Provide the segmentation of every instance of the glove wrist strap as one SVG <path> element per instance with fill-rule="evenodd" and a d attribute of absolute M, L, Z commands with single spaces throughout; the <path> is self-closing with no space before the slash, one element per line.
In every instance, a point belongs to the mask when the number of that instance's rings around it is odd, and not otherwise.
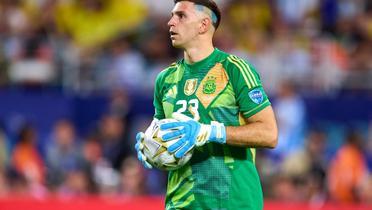
<path fill-rule="evenodd" d="M 225 144 L 226 142 L 226 129 L 223 123 L 220 123 L 216 121 L 212 121 L 210 127 L 211 125 L 211 133 L 209 139 L 209 141 L 218 143 Z"/>
<path fill-rule="evenodd" d="M 214 142 L 222 144 L 225 144 L 226 142 L 226 129 L 223 123 L 215 122 L 217 121 L 212 121 L 210 125 L 201 124 L 201 125 L 198 137 L 197 138 L 196 144 L 197 146 L 201 146 L 205 144 L 207 142 Z"/>

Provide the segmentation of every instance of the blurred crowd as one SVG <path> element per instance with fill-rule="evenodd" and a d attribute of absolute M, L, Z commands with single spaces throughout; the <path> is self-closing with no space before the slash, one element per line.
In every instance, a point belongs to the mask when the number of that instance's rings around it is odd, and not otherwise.
<path fill-rule="evenodd" d="M 61 86 L 65 89 L 84 93 L 94 91 L 104 91 L 120 88 L 139 91 L 151 91 L 155 75 L 175 59 L 180 57 L 180 52 L 170 47 L 168 30 L 166 25 L 173 4 L 171 0 L 152 1 L 148 0 L 135 1 L 127 0 L 3 0 L 0 4 L 0 36 L 2 41 L 0 47 L 1 85 L 25 84 L 49 86 Z M 302 0 L 293 2 L 289 0 L 264 1 L 252 0 L 231 0 L 229 1 L 217 1 L 223 9 L 223 19 L 221 27 L 217 32 L 215 42 L 217 47 L 248 59 L 259 70 L 267 90 L 271 94 L 276 94 L 277 87 L 284 80 L 294 80 L 303 91 L 319 94 L 336 92 L 342 90 L 360 90 L 371 89 L 371 62 L 372 12 L 370 0 Z"/>
<path fill-rule="evenodd" d="M 9 136 L 0 124 L 0 196 L 13 195 L 31 195 L 37 197 L 44 197 L 52 194 L 64 197 L 81 196 L 93 194 L 121 196 L 132 196 L 165 193 L 166 173 L 154 170 L 144 170 L 137 161 L 133 149 L 133 126 L 133 122 L 128 122 L 128 94 L 151 95 L 155 77 L 165 67 L 182 56 L 181 51 L 171 48 L 167 24 L 173 4 L 171 0 L 0 0 L 0 87 L 45 88 L 59 87 L 65 94 L 78 95 L 103 94 L 111 96 L 110 109 L 87 135 L 79 136 L 73 121 L 62 118 L 53 125 L 45 145 L 39 146 L 40 140 L 34 125 L 26 123 L 19 127 L 16 137 Z M 306 124 L 306 109 L 302 96 L 332 96 L 346 93 L 372 95 L 372 1 L 365 0 L 216 0 L 223 12 L 222 23 L 215 36 L 215 43 L 218 48 L 245 58 L 254 65 L 260 74 L 266 92 L 272 97 L 280 131 L 278 148 L 272 151 L 262 150 L 258 151 L 257 165 L 260 172 L 266 197 L 292 201 L 310 201 L 318 204 L 330 200 L 345 202 L 372 202 L 372 121 L 366 122 L 369 126 L 367 133 L 346 129 L 342 142 L 335 152 L 327 151 L 331 138 L 323 127 L 311 127 Z M 151 119 L 151 115 L 142 119 L 136 129 L 144 129 Z"/>

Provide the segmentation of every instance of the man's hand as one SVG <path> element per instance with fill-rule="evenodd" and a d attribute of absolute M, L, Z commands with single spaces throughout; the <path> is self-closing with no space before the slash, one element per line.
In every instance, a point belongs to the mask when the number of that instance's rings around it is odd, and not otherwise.
<path fill-rule="evenodd" d="M 214 121 L 212 121 L 210 125 L 202 124 L 183 114 L 175 112 L 171 116 L 180 122 L 165 123 L 159 126 L 161 130 L 166 130 L 174 128 L 179 128 L 179 130 L 167 133 L 161 137 L 164 141 L 168 141 L 180 136 L 182 137 L 176 142 L 168 147 L 168 152 L 175 153 L 175 157 L 180 158 L 184 156 L 185 154 L 196 146 L 201 146 L 208 142 L 214 142 L 223 144 L 226 143 L 226 130 L 224 124 Z"/>
<path fill-rule="evenodd" d="M 136 136 L 136 141 L 135 148 L 137 152 L 137 156 L 138 160 L 142 163 L 145 168 L 149 169 L 153 168 L 152 167 L 150 163 L 145 160 L 147 159 L 146 157 L 143 153 L 143 150 L 142 152 L 144 145 L 143 147 L 142 141 L 144 140 L 145 136 L 146 135 L 142 132 L 138 132 Z"/>
<path fill-rule="evenodd" d="M 142 164 L 143 164 L 145 168 L 151 169 L 152 167 L 152 165 L 148 162 L 146 157 L 143 152 L 144 145 L 143 144 L 143 140 L 149 136 L 151 136 L 152 131 L 154 128 L 154 127 L 158 121 L 158 119 L 153 119 L 153 120 L 150 125 L 146 130 L 145 133 L 141 132 L 137 133 L 136 137 L 136 141 L 135 148 L 137 152 L 137 157 Z"/>

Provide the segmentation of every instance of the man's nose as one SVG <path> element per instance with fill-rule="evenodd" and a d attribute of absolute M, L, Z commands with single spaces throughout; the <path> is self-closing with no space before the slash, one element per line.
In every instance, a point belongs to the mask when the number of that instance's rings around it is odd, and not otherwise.
<path fill-rule="evenodd" d="M 170 18 L 170 20 L 168 22 L 168 26 L 171 27 L 169 26 L 174 26 L 175 24 L 174 17 Z"/>

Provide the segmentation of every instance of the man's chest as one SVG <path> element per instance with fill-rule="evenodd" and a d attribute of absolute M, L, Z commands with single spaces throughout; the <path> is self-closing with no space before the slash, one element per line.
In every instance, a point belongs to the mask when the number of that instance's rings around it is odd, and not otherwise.
<path fill-rule="evenodd" d="M 171 103 L 172 108 L 171 112 L 180 112 L 195 118 L 201 115 L 206 115 L 216 102 L 221 106 L 234 104 L 236 100 L 218 100 L 222 97 L 226 99 L 234 97 L 231 93 L 229 86 L 229 79 L 223 67 L 219 62 L 207 71 L 194 73 L 190 71 L 186 71 L 182 76 L 180 80 L 172 85 L 163 97 L 163 101 L 167 103 Z M 167 117 L 172 113 L 166 113 Z"/>

